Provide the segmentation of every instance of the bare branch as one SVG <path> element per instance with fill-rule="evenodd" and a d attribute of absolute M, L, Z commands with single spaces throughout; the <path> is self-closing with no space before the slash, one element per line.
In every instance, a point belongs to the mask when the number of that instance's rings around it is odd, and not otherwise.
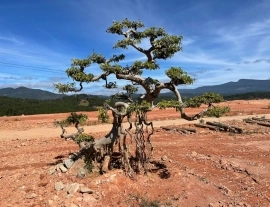
<path fill-rule="evenodd" d="M 127 109 L 129 105 L 130 104 L 128 104 L 124 102 L 116 102 L 115 105 L 116 109 L 118 107 L 123 107 L 126 109 L 122 112 L 121 112 L 114 108 L 109 105 L 110 104 L 105 103 L 105 107 L 106 107 L 110 110 L 112 111 L 117 115 L 125 116 L 129 114 L 129 111 L 128 113 Z"/>

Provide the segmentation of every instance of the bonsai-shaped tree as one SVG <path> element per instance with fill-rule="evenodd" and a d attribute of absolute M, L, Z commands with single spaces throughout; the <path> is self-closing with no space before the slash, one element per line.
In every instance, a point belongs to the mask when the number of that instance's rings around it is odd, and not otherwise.
<path fill-rule="evenodd" d="M 154 73 L 159 67 L 158 60 L 165 60 L 172 57 L 176 53 L 182 50 L 181 44 L 182 36 L 179 36 L 167 34 L 163 28 L 153 27 L 145 29 L 144 24 L 140 21 L 132 21 L 125 19 L 119 22 L 114 21 L 111 27 L 106 30 L 107 33 L 115 34 L 123 37 L 112 48 L 118 48 L 127 49 L 131 47 L 135 48 L 138 52 L 144 54 L 147 60 L 143 61 L 136 61 L 129 65 L 124 65 L 120 63 L 126 57 L 122 54 L 107 58 L 102 55 L 94 52 L 86 59 L 73 59 L 70 68 L 66 70 L 67 75 L 72 78 L 74 82 L 65 84 L 60 83 L 54 84 L 57 90 L 62 93 L 71 92 L 80 92 L 83 88 L 83 83 L 87 84 L 101 80 L 105 81 L 105 89 L 117 88 L 116 83 L 108 81 L 112 75 L 117 79 L 129 81 L 129 83 L 123 87 L 123 92 L 119 92 L 111 97 L 116 101 L 114 106 L 109 105 L 109 101 L 104 104 L 104 109 L 112 111 L 112 129 L 107 135 L 92 142 L 87 143 L 81 150 L 83 155 L 91 158 L 94 163 L 101 162 L 101 170 L 113 165 L 117 161 L 119 166 L 130 176 L 134 172 L 146 171 L 148 163 L 152 155 L 153 147 L 150 140 L 151 136 L 154 132 L 153 123 L 147 121 L 146 113 L 157 107 L 161 109 L 173 107 L 180 111 L 181 118 L 188 120 L 194 120 L 199 118 L 215 103 L 222 101 L 223 99 L 220 95 L 212 93 L 207 93 L 201 96 L 195 97 L 184 102 L 183 101 L 179 92 L 176 86 L 187 84 L 191 84 L 195 81 L 186 72 L 179 67 L 172 67 L 166 70 L 165 73 L 169 79 L 168 83 L 148 77 L 143 77 L 143 71 L 148 70 Z M 162 101 L 154 105 L 155 100 L 163 89 L 167 89 L 173 92 L 176 98 L 169 101 Z M 199 113 L 192 116 L 185 115 L 184 109 L 188 107 L 198 107 L 205 103 L 209 106 Z M 101 70 L 99 74 L 95 75 L 86 71 L 92 64 L 98 64 Z M 145 93 L 136 100 L 131 96 L 138 91 L 138 87 L 142 87 Z M 140 43 L 146 39 L 150 44 L 149 48 L 144 48 L 140 47 Z M 127 129 L 123 127 L 124 117 L 130 125 Z M 134 113 L 135 119 L 131 118 Z M 151 128 L 149 131 L 147 127 Z"/>

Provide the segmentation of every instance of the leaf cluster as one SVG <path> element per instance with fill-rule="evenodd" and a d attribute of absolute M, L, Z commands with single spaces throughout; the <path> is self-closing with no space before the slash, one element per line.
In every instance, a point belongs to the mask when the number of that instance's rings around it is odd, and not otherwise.
<path fill-rule="evenodd" d="M 75 137 L 75 141 L 78 145 L 79 144 L 82 142 L 93 142 L 94 141 L 94 137 L 85 133 L 82 133 L 78 135 Z"/>
<path fill-rule="evenodd" d="M 179 101 L 175 100 L 164 100 L 163 98 L 163 100 L 157 103 L 157 107 L 160 109 L 172 108 L 176 108 L 174 109 L 179 110 L 182 106 L 182 105 Z"/>
<path fill-rule="evenodd" d="M 175 84 L 173 85 L 188 84 L 192 84 L 195 80 L 196 79 L 192 79 L 187 73 L 188 72 L 183 71 L 180 67 L 171 67 L 171 68 L 165 71 L 165 74 L 171 79 L 171 83 Z"/>
<path fill-rule="evenodd" d="M 189 108 L 194 108 L 199 107 L 203 104 L 209 105 L 210 104 L 215 103 L 219 103 L 225 100 L 223 98 L 220 94 L 217 94 L 210 92 L 208 93 L 207 93 L 202 94 L 204 95 L 196 96 L 185 101 L 185 106 Z"/>
<path fill-rule="evenodd" d="M 148 102 L 144 100 L 143 101 L 139 103 L 140 102 L 135 102 L 130 104 L 128 108 L 128 112 L 131 113 L 135 112 L 137 113 L 141 111 L 146 112 L 151 110 L 151 103 Z"/>
<path fill-rule="evenodd" d="M 126 18 L 121 21 L 122 22 L 113 21 L 113 25 L 106 30 L 106 32 L 114 34 L 118 34 L 119 35 L 123 34 L 123 29 L 128 28 L 132 28 L 136 30 L 139 28 L 145 27 L 144 26 L 144 24 L 140 21 L 130 21 Z"/>

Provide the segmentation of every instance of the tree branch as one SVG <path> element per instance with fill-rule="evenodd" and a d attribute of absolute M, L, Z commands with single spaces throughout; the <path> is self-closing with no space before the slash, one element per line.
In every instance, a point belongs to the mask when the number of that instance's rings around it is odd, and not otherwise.
<path fill-rule="evenodd" d="M 145 83 L 145 78 L 144 80 L 141 76 L 128 74 L 128 75 L 117 73 L 116 76 L 117 79 L 122 79 L 129 80 L 136 83 L 140 85 L 145 89 L 146 93 L 150 93 L 151 91 L 151 89 L 148 84 Z"/>

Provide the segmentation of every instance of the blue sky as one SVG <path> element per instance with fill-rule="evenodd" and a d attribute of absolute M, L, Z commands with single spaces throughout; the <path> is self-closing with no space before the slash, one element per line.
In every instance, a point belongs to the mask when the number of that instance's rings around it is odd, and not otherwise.
<path fill-rule="evenodd" d="M 148 27 L 154 26 L 163 27 L 168 33 L 183 36 L 183 51 L 178 52 L 174 57 L 165 61 L 160 61 L 160 70 L 149 73 L 145 72 L 145 77 L 149 76 L 166 81 L 165 70 L 172 66 L 182 68 L 197 80 L 193 85 L 185 88 L 195 88 L 200 86 L 220 84 L 231 81 L 237 81 L 244 78 L 265 80 L 270 78 L 270 2 L 266 0 L 196 0 L 192 1 L 180 0 L 169 0 L 165 1 L 157 0 L 75 0 L 30 0 L 26 1 L 16 0 L 1 0 L 0 9 L 0 88 L 9 87 L 15 88 L 22 86 L 52 91 L 54 90 L 52 83 L 72 81 L 66 77 L 65 71 L 70 65 L 72 58 L 84 58 L 91 54 L 93 50 L 98 53 L 103 53 L 107 58 L 114 54 L 126 53 L 126 58 L 123 64 L 130 64 L 137 59 L 143 60 L 144 56 L 133 49 L 126 50 L 112 49 L 115 42 L 120 38 L 116 35 L 109 34 L 104 31 L 111 25 L 113 20 L 117 21 L 127 17 L 131 20 L 141 20 Z M 102 88 L 103 82 L 85 85 L 84 93 L 101 94 L 108 93 Z M 99 75 L 99 69 L 96 64 L 86 70 Z M 147 46 L 148 42 L 143 42 L 141 46 Z M 120 86 L 125 83 L 117 82 Z"/>

